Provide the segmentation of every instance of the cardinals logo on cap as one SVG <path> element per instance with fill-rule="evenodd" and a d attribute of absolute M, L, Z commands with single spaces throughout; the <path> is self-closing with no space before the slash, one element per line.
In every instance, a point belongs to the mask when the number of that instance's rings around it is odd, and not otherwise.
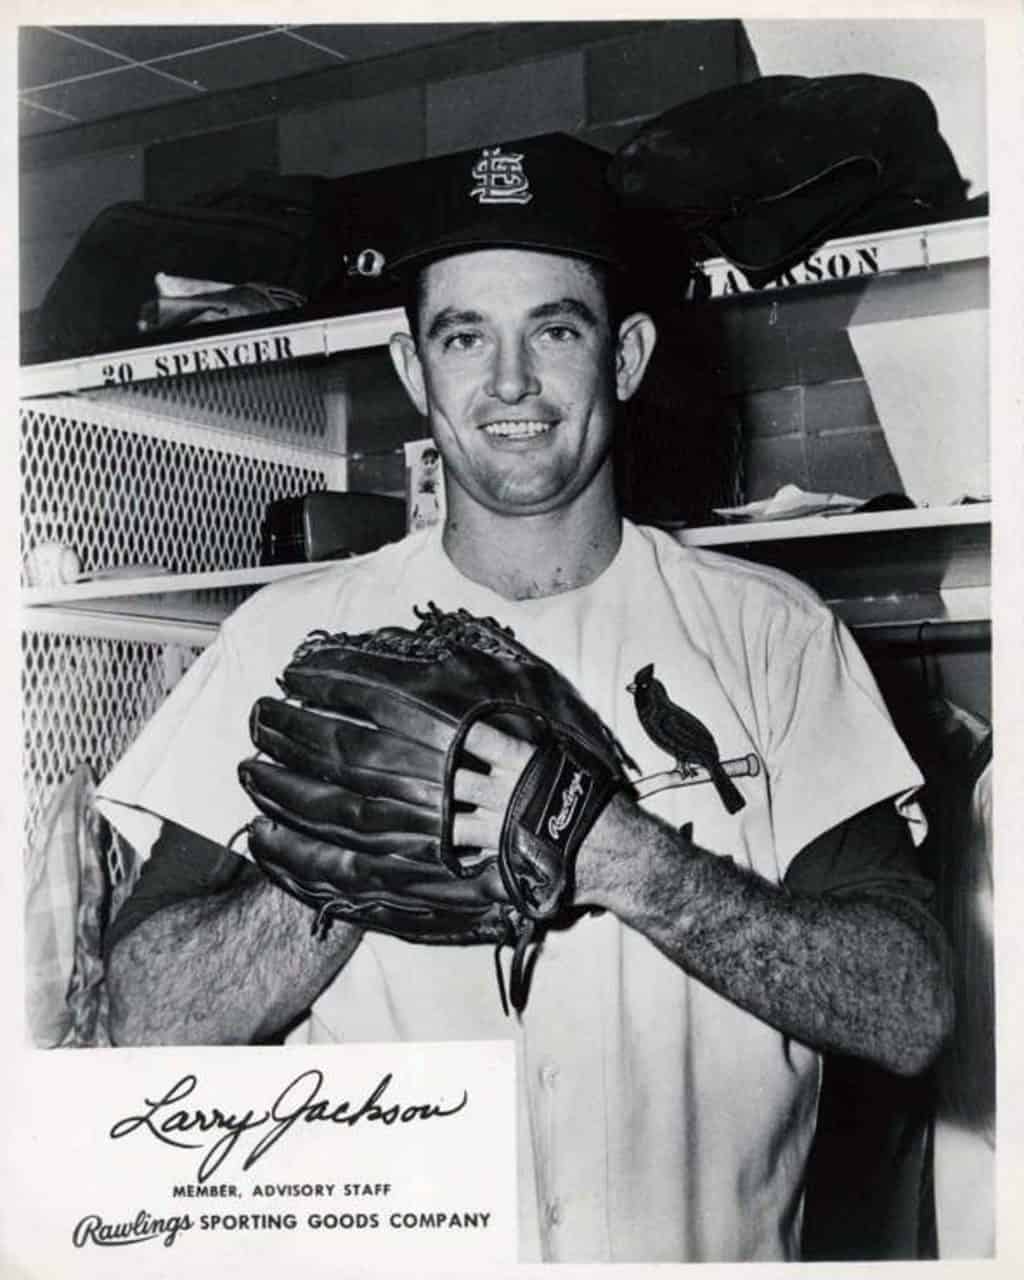
<path fill-rule="evenodd" d="M 484 149 L 481 157 L 472 168 L 472 176 L 476 184 L 468 194 L 482 205 L 509 204 L 526 205 L 533 197 L 528 179 L 523 169 L 523 155 L 519 153 L 503 154 L 500 146 Z"/>

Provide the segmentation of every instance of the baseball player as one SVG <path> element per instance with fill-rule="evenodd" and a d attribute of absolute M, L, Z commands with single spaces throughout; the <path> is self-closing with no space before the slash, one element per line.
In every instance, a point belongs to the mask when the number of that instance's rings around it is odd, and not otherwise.
<path fill-rule="evenodd" d="M 390 265 L 408 281 L 408 330 L 390 341 L 395 370 L 444 458 L 446 521 L 371 554 L 266 588 L 235 613 L 102 787 L 110 816 L 149 860 L 109 939 L 108 984 L 117 1043 L 253 1043 L 285 1034 L 305 1041 L 515 1038 L 518 1053 L 520 1257 L 561 1261 L 717 1261 L 797 1257 L 805 1162 L 814 1129 L 822 1050 L 853 1054 L 905 1075 L 925 1069 L 948 1031 L 951 1014 L 943 941 L 932 919 L 906 816 L 921 776 L 895 732 L 859 651 L 828 609 L 798 581 L 763 567 L 680 546 L 663 532 L 624 521 L 616 506 L 610 454 L 619 406 L 639 388 L 657 337 L 651 316 L 622 306 L 626 252 L 600 153 L 562 136 L 485 147 L 429 168 L 430 190 L 409 193 L 420 220 Z M 496 992 L 492 942 L 513 944 L 510 1017 Z M 480 670 L 481 694 L 527 713 L 502 719 L 465 711 Z M 686 448 L 686 404 L 679 405 L 680 448 Z M 337 729 L 339 707 L 357 720 Z"/>

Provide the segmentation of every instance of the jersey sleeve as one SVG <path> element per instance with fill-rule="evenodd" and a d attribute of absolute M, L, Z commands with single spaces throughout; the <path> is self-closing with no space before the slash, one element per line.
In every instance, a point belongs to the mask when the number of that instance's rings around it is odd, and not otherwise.
<path fill-rule="evenodd" d="M 788 636 L 766 655 L 770 703 L 769 759 L 770 799 L 777 854 L 783 872 L 798 853 L 825 832 L 880 801 L 890 800 L 902 810 L 924 779 L 894 727 L 868 665 L 846 628 L 827 609 L 817 624 L 796 643 Z"/>
<path fill-rule="evenodd" d="M 280 696 L 278 679 L 298 644 L 315 628 L 335 629 L 352 617 L 369 626 L 392 621 L 400 608 L 395 593 L 405 574 L 423 584 L 430 580 L 431 544 L 422 537 L 394 543 L 374 554 L 311 567 L 300 575 L 269 584 L 251 596 L 224 621 L 213 643 L 201 654 L 98 788 L 102 811 L 144 858 L 149 853 L 164 821 L 174 822 L 217 844 L 227 845 L 256 812 L 237 778 L 237 764 L 255 753 L 249 732 L 250 709 L 261 696 Z"/>
<path fill-rule="evenodd" d="M 813 896 L 847 896 L 880 895 L 919 905 L 932 905 L 935 897 L 935 884 L 927 874 L 906 824 L 892 803 L 881 801 L 819 836 L 797 854 L 790 865 L 783 882 L 791 892 Z"/>
<path fill-rule="evenodd" d="M 278 664 L 240 653 L 228 628 L 223 628 L 215 641 L 203 652 L 140 733 L 137 739 L 98 788 L 98 803 L 104 814 L 145 859 L 159 835 L 161 821 L 174 822 L 224 846 L 251 817 L 254 808 L 237 780 L 237 763 L 254 753 L 248 729 L 250 707 L 259 695 L 276 692 L 274 677 Z"/>
<path fill-rule="evenodd" d="M 104 955 L 109 956 L 115 945 L 152 915 L 163 909 L 197 897 L 204 897 L 230 889 L 245 875 L 260 876 L 259 869 L 239 855 L 172 822 L 164 822 L 131 895 L 111 921 L 104 935 Z"/>

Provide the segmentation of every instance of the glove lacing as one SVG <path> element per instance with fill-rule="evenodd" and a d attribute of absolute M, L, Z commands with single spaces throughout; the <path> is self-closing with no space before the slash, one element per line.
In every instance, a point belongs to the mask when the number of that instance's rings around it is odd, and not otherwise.
<path fill-rule="evenodd" d="M 521 1014 L 526 1005 L 528 993 L 528 970 L 531 964 L 528 949 L 535 940 L 536 923 L 528 917 L 524 917 L 517 923 L 517 933 L 510 970 L 509 984 L 507 988 L 501 962 L 501 952 L 506 943 L 500 941 L 496 946 L 494 956 L 496 974 L 502 1008 L 505 1016 L 510 1016 L 510 1003 L 517 1016 Z"/>

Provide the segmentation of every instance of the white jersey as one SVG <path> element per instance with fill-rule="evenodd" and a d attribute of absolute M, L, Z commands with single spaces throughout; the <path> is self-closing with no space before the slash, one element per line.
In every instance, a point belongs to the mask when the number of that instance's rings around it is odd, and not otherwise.
<path fill-rule="evenodd" d="M 415 625 L 411 607 L 429 602 L 495 617 L 574 682 L 646 775 L 673 767 L 674 761 L 647 737 L 627 685 L 650 662 L 671 698 L 708 726 L 723 758 L 757 755 L 760 772 L 736 780 L 747 805 L 730 816 L 711 784 L 662 791 L 643 804 L 674 825 L 693 822 L 695 841 L 778 884 L 794 856 L 815 837 L 868 806 L 918 787 L 921 777 L 897 736 L 859 649 L 810 590 L 782 573 L 678 546 L 667 534 L 625 523 L 620 550 L 602 575 L 583 589 L 514 603 L 467 579 L 449 562 L 434 528 L 370 555 L 265 589 L 233 616 L 100 790 L 146 808 L 225 843 L 254 813 L 236 778 L 237 762 L 252 751 L 246 724 L 252 701 L 268 693 L 299 640 L 313 628 L 357 632 L 388 624 Z M 312 1041 L 515 1039 L 518 1046 L 521 1258 L 563 1261 L 718 1261 L 796 1257 L 803 1172 L 816 1117 L 819 1057 L 693 981 L 638 933 L 601 913 L 545 938 L 521 1025 L 500 1012 L 491 948 L 421 947 L 369 933 L 299 1031 Z M 108 816 L 145 849 L 156 834 L 144 817 L 110 806 Z"/>

